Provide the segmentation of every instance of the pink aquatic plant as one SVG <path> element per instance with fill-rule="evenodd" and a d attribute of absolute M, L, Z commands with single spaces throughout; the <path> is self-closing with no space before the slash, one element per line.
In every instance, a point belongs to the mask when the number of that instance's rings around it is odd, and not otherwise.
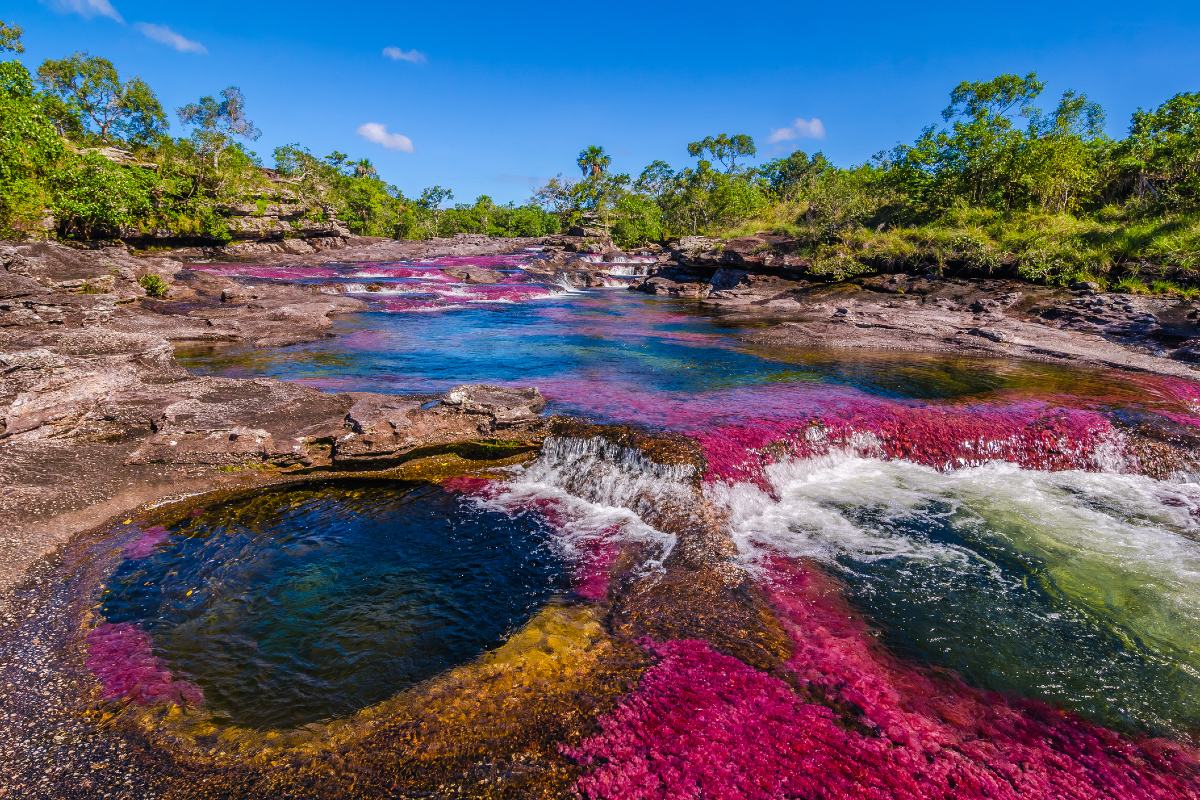
<path fill-rule="evenodd" d="M 150 634 L 133 623 L 111 623 L 105 622 L 90 631 L 86 636 L 87 651 L 86 665 L 99 681 L 106 700 L 124 699 L 144 705 L 168 702 L 183 705 L 201 705 L 204 698 L 200 687 L 188 681 L 176 678 L 162 660 L 153 654 Z"/>
<path fill-rule="evenodd" d="M 644 644 L 659 661 L 643 675 L 637 689 L 599 722 L 599 732 L 564 752 L 587 769 L 575 787 L 586 798 L 734 798 L 913 799 L 1080 800 L 1182 800 L 1200 798 L 1200 759 L 1195 751 L 1164 740 L 1135 741 L 1039 703 L 1012 700 L 965 686 L 960 680 L 901 662 L 882 648 L 828 579 L 808 568 L 780 561 L 768 564 L 770 595 L 795 646 L 788 676 L 767 674 L 694 639 Z"/>
<path fill-rule="evenodd" d="M 1029 469 L 1052 470 L 1101 468 L 1105 445 L 1113 440 L 1113 426 L 1106 417 L 1098 412 L 1052 406 L 1032 401 L 1007 405 L 924 405 L 864 397 L 839 403 L 820 413 L 789 419 L 759 419 L 743 423 L 733 423 L 693 432 L 705 453 L 708 479 L 727 481 L 761 480 L 763 467 L 783 456 L 804 458 L 824 454 L 836 449 L 849 449 L 860 455 L 906 460 L 940 469 L 979 465 L 992 461 L 1008 461 Z"/>
<path fill-rule="evenodd" d="M 342 272 L 331 266 L 258 266 L 246 264 L 198 264 L 189 266 L 190 270 L 228 277 L 235 277 L 270 280 L 292 281 L 297 280 L 330 279 L 340 277 Z"/>
<path fill-rule="evenodd" d="M 1100 411 L 1060 405 L 1032 399 L 983 403 L 922 402 L 869 395 L 851 388 L 821 384 L 787 384 L 743 387 L 695 394 L 648 391 L 618 383 L 593 381 L 584 378 L 539 380 L 539 387 L 547 398 L 600 417 L 661 427 L 691 436 L 700 443 L 707 462 L 706 478 L 711 481 L 762 481 L 764 467 L 783 458 L 806 458 L 846 448 L 862 456 L 909 460 L 943 470 L 1004 460 L 1037 470 L 1094 469 L 1121 466 L 1120 440 L 1109 418 Z"/>
<path fill-rule="evenodd" d="M 169 538 L 169 530 L 163 526 L 153 526 L 140 531 L 138 537 L 125 544 L 123 548 L 123 553 L 126 559 L 138 559 L 148 557 L 163 543 Z"/>
<path fill-rule="evenodd" d="M 456 279 L 438 267 L 424 267 L 379 265 L 361 267 L 347 272 L 347 277 L 360 279 L 379 278 L 398 279 L 413 278 L 436 283 L 454 282 Z"/>
<path fill-rule="evenodd" d="M 444 489 L 453 493 L 485 497 L 493 495 L 496 480 L 488 477 L 465 475 L 450 477 L 442 480 L 441 484 Z"/>
<path fill-rule="evenodd" d="M 615 539 L 618 531 L 614 528 L 609 531 L 612 538 L 591 538 L 582 545 L 581 550 L 573 576 L 573 589 L 580 597 L 591 602 L 600 602 L 606 599 L 610 586 L 612 569 L 622 550 Z"/>

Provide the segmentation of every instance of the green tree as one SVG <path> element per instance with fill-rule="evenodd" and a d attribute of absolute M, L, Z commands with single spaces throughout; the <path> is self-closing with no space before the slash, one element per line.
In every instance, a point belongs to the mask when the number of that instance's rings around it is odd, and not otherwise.
<path fill-rule="evenodd" d="M 114 66 L 108 59 L 76 53 L 66 59 L 45 61 L 38 69 L 39 82 L 48 94 L 55 99 L 61 128 L 66 132 L 83 132 L 94 136 L 101 142 L 121 140 L 142 144 L 150 143 L 166 131 L 166 118 L 161 105 L 151 88 L 137 76 L 123 82 Z"/>
<path fill-rule="evenodd" d="M 611 165 L 611 159 L 602 146 L 591 145 L 582 150 L 577 157 L 576 163 L 584 176 L 596 178 L 606 172 Z"/>
<path fill-rule="evenodd" d="M 425 188 L 421 193 L 417 201 L 417 206 L 424 211 L 432 223 L 431 236 L 439 236 L 441 218 L 444 204 L 453 198 L 453 193 L 450 189 L 437 185 Z"/>
<path fill-rule="evenodd" d="M 751 137 L 745 134 L 736 134 L 732 136 L 722 133 L 715 136 L 709 136 L 699 141 L 687 144 L 688 154 L 701 160 L 707 155 L 721 164 L 725 172 L 729 173 L 736 172 L 738 168 L 737 161 L 741 158 L 753 158 L 757 152 L 755 144 Z"/>
<path fill-rule="evenodd" d="M 657 160 L 647 165 L 634 183 L 634 190 L 648 195 L 656 200 L 660 200 L 671 191 L 676 181 L 675 171 L 665 161 Z"/>
<path fill-rule="evenodd" d="M 148 186 L 150 177 L 145 170 L 125 168 L 92 151 L 70 161 L 66 167 L 56 171 L 51 180 L 52 204 L 60 235 L 85 239 L 120 236 L 146 218 L 152 207 Z"/>
<path fill-rule="evenodd" d="M 1195 208 L 1200 202 L 1200 92 L 1177 94 L 1152 111 L 1138 110 L 1133 116 L 1129 138 L 1119 147 L 1122 171 L 1129 177 L 1134 195 L 1140 200 L 1167 206 L 1175 205 L 1184 208 Z"/>
<path fill-rule="evenodd" d="M 0 61 L 0 236 L 15 236 L 37 229 L 49 203 L 47 180 L 66 153 L 63 144 L 45 110 L 42 100 L 35 92 L 32 76 L 22 64 L 15 60 Z M 4 49 L 10 52 L 21 52 L 20 28 L 2 26 Z"/>
<path fill-rule="evenodd" d="M 10 25 L 0 19 L 0 52 L 6 52 L 23 53 L 25 49 L 22 41 L 23 31 L 20 26 Z"/>
<path fill-rule="evenodd" d="M 613 239 L 620 247 L 631 247 L 653 241 L 657 241 L 663 239 L 663 216 L 661 208 L 652 198 L 637 193 L 625 192 L 614 203 L 614 222 L 612 228 Z"/>
<path fill-rule="evenodd" d="M 205 96 L 195 103 L 188 104 L 178 109 L 177 114 L 184 124 L 194 127 L 193 137 L 196 141 L 199 150 L 212 158 L 213 168 L 218 169 L 220 157 L 236 138 L 254 141 L 261 137 L 261 132 L 246 115 L 244 94 L 237 86 L 230 86 L 221 91 L 218 99 L 211 96 Z"/>
<path fill-rule="evenodd" d="M 764 163 L 758 170 L 774 197 L 786 201 L 796 200 L 810 191 L 816 178 L 834 168 L 820 151 L 810 156 L 804 152 L 797 150 L 785 157 Z"/>
<path fill-rule="evenodd" d="M 1062 213 L 1076 210 L 1095 196 L 1100 188 L 1102 161 L 1107 155 L 1109 142 L 1103 135 L 1104 114 L 1100 106 L 1078 92 L 1066 91 L 1052 114 L 1034 113 L 1031 120 L 1020 174 L 1032 204 L 1045 210 Z"/>

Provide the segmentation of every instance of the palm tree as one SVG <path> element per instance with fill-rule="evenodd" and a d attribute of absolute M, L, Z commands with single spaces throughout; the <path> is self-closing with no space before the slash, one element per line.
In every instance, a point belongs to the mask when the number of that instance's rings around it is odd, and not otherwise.
<path fill-rule="evenodd" d="M 611 159 L 602 147 L 592 145 L 581 151 L 577 158 L 577 164 L 584 176 L 599 177 L 611 164 Z"/>
<path fill-rule="evenodd" d="M 377 177 L 377 170 L 369 159 L 364 158 L 353 163 L 355 177 L 362 178 L 372 178 Z"/>

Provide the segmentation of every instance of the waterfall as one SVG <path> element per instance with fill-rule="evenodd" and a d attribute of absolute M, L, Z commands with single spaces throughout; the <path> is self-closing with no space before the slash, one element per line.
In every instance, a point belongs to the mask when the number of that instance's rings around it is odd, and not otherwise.
<path fill-rule="evenodd" d="M 617 539 L 648 545 L 653 555 L 651 561 L 657 565 L 669 554 L 675 542 L 674 534 L 658 529 L 647 521 L 660 507 L 695 503 L 695 490 L 689 482 L 696 474 L 692 465 L 670 465 L 654 462 L 639 450 L 618 445 L 603 438 L 549 437 L 538 459 L 518 471 L 485 501 L 512 511 L 532 507 L 550 511 L 560 522 L 567 549 L 579 549 L 598 539 Z"/>

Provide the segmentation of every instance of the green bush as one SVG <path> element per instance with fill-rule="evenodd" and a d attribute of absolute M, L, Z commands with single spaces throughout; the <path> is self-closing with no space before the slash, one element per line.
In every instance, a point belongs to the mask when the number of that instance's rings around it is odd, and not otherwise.
<path fill-rule="evenodd" d="M 159 275 L 152 273 L 146 273 L 138 278 L 138 283 L 145 291 L 148 296 L 156 298 L 166 298 L 169 288 L 169 284 Z"/>

